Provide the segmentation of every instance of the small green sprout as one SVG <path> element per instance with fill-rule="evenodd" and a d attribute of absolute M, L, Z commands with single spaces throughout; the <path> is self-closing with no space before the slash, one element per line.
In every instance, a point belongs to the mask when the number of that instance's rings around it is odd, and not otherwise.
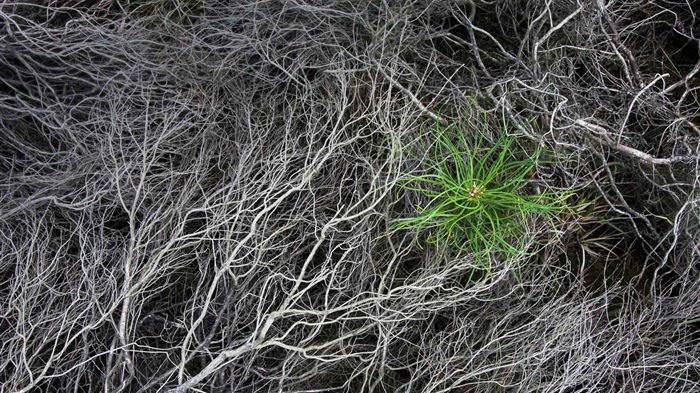
<path fill-rule="evenodd" d="M 550 222 L 569 210 L 567 199 L 574 193 L 536 189 L 529 180 L 540 162 L 541 148 L 530 154 L 514 147 L 516 137 L 505 133 L 489 148 L 481 148 L 483 137 L 475 137 L 476 141 L 470 145 L 467 140 L 468 130 L 450 127 L 437 126 L 421 138 L 429 137 L 430 143 L 423 158 L 413 156 L 420 160 L 425 170 L 422 174 L 409 173 L 402 176 L 399 183 L 402 189 L 424 195 L 428 201 L 425 206 L 420 207 L 415 217 L 398 220 L 394 227 L 395 231 L 406 229 L 415 230 L 417 238 L 420 233 L 428 232 L 427 242 L 434 245 L 473 252 L 482 267 L 489 270 L 493 256 L 517 256 L 527 253 L 528 237 L 532 230 L 528 229 L 536 216 L 545 216 Z"/>

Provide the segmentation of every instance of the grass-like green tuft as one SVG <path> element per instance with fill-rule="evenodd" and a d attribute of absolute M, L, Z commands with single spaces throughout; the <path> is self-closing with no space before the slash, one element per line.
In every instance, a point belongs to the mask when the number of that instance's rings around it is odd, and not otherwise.
<path fill-rule="evenodd" d="M 538 190 L 530 184 L 530 177 L 534 175 L 536 166 L 540 163 L 541 149 L 528 152 L 516 147 L 516 137 L 506 132 L 489 147 L 483 146 L 484 137 L 464 128 L 435 126 L 429 132 L 422 134 L 420 142 L 426 151 L 421 160 L 424 172 L 404 174 L 401 178 L 400 185 L 405 190 L 422 194 L 428 198 L 427 204 L 419 208 L 417 216 L 400 220 L 395 225 L 395 230 L 414 229 L 417 235 L 428 231 L 427 242 L 437 246 L 473 252 L 479 262 L 484 268 L 489 269 L 493 257 L 499 254 L 504 257 L 521 255 L 527 252 L 529 229 L 535 216 L 545 216 L 549 222 L 569 210 L 567 200 L 572 193 Z M 474 139 L 470 144 L 468 138 Z"/>

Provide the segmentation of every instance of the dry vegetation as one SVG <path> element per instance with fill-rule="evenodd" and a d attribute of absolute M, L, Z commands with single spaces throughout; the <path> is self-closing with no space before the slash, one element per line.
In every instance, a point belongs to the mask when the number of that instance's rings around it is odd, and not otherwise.
<path fill-rule="evenodd" d="M 462 1 L 314 1 L 79 0 L 23 2 L 10 0 L 0 3 L 0 387 L 1 392 L 691 392 L 700 390 L 700 155 L 700 22 L 687 1 L 466 0 Z M 416 216 L 426 197 L 397 186 L 400 175 L 421 171 L 415 140 L 434 123 L 469 125 L 464 131 L 487 130 L 486 140 L 496 141 L 506 127 L 531 144 L 552 152 L 529 178 L 529 192 L 576 190 L 577 212 L 563 215 L 555 227 L 534 216 L 521 245 L 538 244 L 538 252 L 495 258 L 489 277 L 473 277 L 476 260 L 468 251 L 433 248 L 412 231 L 391 231 L 396 220 Z"/>

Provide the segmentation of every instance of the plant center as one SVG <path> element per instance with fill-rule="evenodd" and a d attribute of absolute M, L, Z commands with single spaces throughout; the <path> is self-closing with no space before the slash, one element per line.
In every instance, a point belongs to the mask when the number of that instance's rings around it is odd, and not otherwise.
<path fill-rule="evenodd" d="M 484 191 L 484 189 L 482 186 L 478 186 L 476 182 L 473 182 L 472 186 L 467 190 L 469 191 L 468 198 L 471 202 L 472 201 L 480 199 Z"/>

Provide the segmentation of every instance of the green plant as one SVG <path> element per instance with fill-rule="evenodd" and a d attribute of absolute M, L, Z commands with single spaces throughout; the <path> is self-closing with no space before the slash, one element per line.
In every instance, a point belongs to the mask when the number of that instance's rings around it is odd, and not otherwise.
<path fill-rule="evenodd" d="M 505 256 L 521 255 L 527 252 L 528 227 L 536 215 L 547 217 L 549 221 L 568 211 L 567 200 L 572 193 L 538 190 L 528 182 L 540 160 L 542 148 L 529 153 L 520 148 L 516 148 L 516 137 L 506 132 L 490 147 L 482 147 L 484 140 L 483 134 L 452 126 L 445 128 L 437 125 L 418 140 L 425 152 L 422 158 L 417 156 L 426 172 L 404 174 L 398 183 L 405 190 L 422 194 L 428 199 L 427 204 L 419 208 L 417 216 L 400 220 L 394 226 L 395 230 L 414 229 L 417 235 L 428 230 L 427 242 L 435 245 L 473 252 L 482 266 L 489 270 L 494 255 L 501 254 Z M 468 136 L 475 140 L 471 145 L 468 140 Z"/>

